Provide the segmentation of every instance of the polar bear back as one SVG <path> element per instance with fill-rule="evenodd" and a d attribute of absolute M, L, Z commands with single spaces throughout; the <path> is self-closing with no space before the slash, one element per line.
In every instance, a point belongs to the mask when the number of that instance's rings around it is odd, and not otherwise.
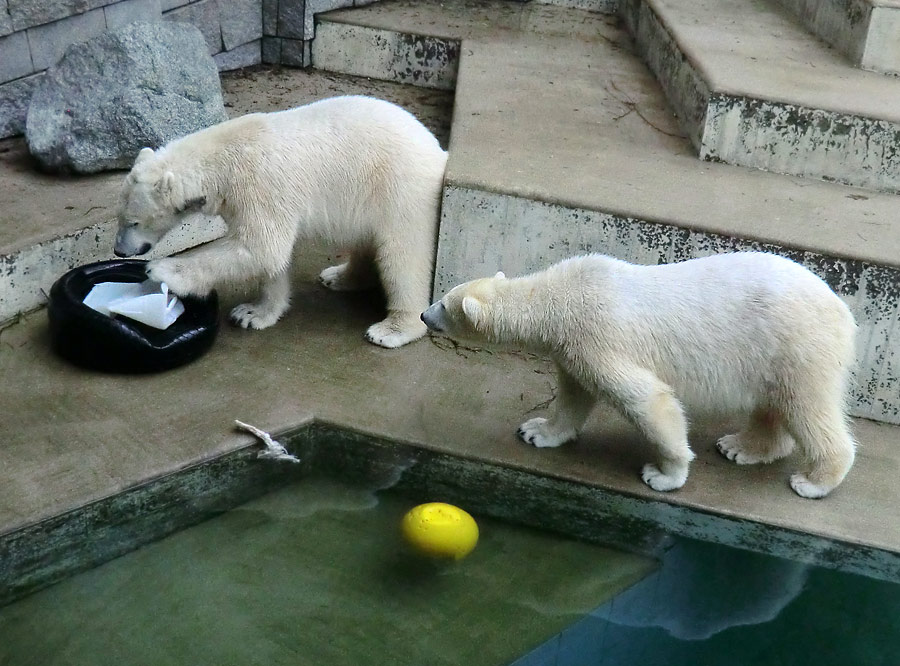
<path fill-rule="evenodd" d="M 284 111 L 248 114 L 176 140 L 160 150 L 158 169 L 169 169 L 215 186 L 230 209 L 224 212 L 234 219 L 257 216 L 271 224 L 286 225 L 300 222 L 299 235 L 309 230 L 339 242 L 352 242 L 368 232 L 373 219 L 403 223 L 403 213 L 412 209 L 408 202 L 430 202 L 438 197 L 447 156 L 433 135 L 412 114 L 389 102 L 361 96 L 334 97 Z"/>
<path fill-rule="evenodd" d="M 794 381 L 813 382 L 818 367 L 849 367 L 853 362 L 855 324 L 848 308 L 823 281 L 800 265 L 775 255 L 749 252 L 721 255 L 656 266 L 631 265 L 599 254 L 560 263 L 559 269 L 576 277 L 572 287 L 582 289 L 586 320 L 580 330 L 593 331 L 596 345 L 605 358 L 645 367 L 673 386 L 692 408 L 743 409 L 758 403 L 773 388 Z"/>

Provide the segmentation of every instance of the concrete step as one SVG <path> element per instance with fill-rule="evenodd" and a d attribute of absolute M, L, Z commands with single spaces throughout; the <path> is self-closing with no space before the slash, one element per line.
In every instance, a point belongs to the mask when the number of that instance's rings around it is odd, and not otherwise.
<path fill-rule="evenodd" d="M 896 0 L 855 0 L 851 2 L 840 2 L 833 0 L 780 0 L 782 4 L 796 14 L 811 31 L 847 55 L 853 64 L 864 69 L 896 75 L 900 75 L 900 2 Z"/>
<path fill-rule="evenodd" d="M 641 53 L 656 74 L 681 121 L 702 159 L 740 165 L 892 192 L 900 192 L 900 79 L 858 70 L 841 55 L 808 33 L 776 0 L 623 0 L 622 13 Z"/>
<path fill-rule="evenodd" d="M 313 65 L 392 79 L 400 70 L 405 80 L 456 80 L 456 95 L 435 279 L 435 297 L 459 282 L 503 269 L 512 275 L 537 269 L 571 255 L 595 250 L 640 263 L 661 263 L 737 249 L 764 249 L 794 258 L 818 273 L 850 304 L 860 325 L 858 378 L 853 397 L 854 414 L 900 424 L 900 228 L 894 222 L 899 199 L 892 195 L 697 160 L 653 77 L 636 54 L 627 34 L 609 17 L 559 8 L 482 2 L 476 5 L 446 0 L 442 3 L 392 2 L 320 15 L 313 50 Z M 449 48 L 430 49 L 434 39 Z M 371 62 L 385 63 L 378 72 Z"/>

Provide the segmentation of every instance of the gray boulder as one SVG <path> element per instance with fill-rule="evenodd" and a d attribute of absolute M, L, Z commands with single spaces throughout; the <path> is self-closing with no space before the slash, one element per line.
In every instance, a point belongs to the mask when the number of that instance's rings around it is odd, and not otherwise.
<path fill-rule="evenodd" d="M 226 119 L 218 71 L 200 31 L 189 23 L 167 22 L 137 22 L 68 48 L 62 59 L 48 71 L 35 88 L 26 118 L 26 137 L 30 151 L 47 170 L 89 173 L 105 170 L 130 168 L 142 146 L 158 147 L 170 141 Z"/>

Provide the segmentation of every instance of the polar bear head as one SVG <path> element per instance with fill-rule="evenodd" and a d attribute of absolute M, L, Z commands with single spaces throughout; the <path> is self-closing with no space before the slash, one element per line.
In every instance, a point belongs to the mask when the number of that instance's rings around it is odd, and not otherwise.
<path fill-rule="evenodd" d="M 142 148 L 132 169 L 126 177 L 121 192 L 119 211 L 119 226 L 114 249 L 116 256 L 125 257 L 145 254 L 156 244 L 163 235 L 182 221 L 185 214 L 203 209 L 207 201 L 205 196 L 190 193 L 182 179 L 170 170 L 158 154 L 149 148 Z"/>
<path fill-rule="evenodd" d="M 458 285 L 449 292 L 439 301 L 433 304 L 421 314 L 421 319 L 430 330 L 448 335 L 452 338 L 475 341 L 500 341 L 496 327 L 496 319 L 491 313 L 497 292 L 498 282 L 506 279 L 502 272 L 498 272 L 494 277 L 478 279 Z"/>

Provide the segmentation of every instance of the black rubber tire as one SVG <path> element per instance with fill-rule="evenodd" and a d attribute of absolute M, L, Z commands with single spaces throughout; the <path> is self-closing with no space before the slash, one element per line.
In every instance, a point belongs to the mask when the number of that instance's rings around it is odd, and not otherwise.
<path fill-rule="evenodd" d="M 147 373 L 168 370 L 195 360 L 210 348 L 218 332 L 218 298 L 214 291 L 206 299 L 182 298 L 186 310 L 167 330 L 160 330 L 123 317 L 109 317 L 86 306 L 83 300 L 95 284 L 103 282 L 140 282 L 146 279 L 146 260 L 114 260 L 94 263 L 73 269 L 58 279 L 51 289 L 48 306 L 49 327 L 53 348 L 60 356 L 81 367 L 116 373 Z"/>

